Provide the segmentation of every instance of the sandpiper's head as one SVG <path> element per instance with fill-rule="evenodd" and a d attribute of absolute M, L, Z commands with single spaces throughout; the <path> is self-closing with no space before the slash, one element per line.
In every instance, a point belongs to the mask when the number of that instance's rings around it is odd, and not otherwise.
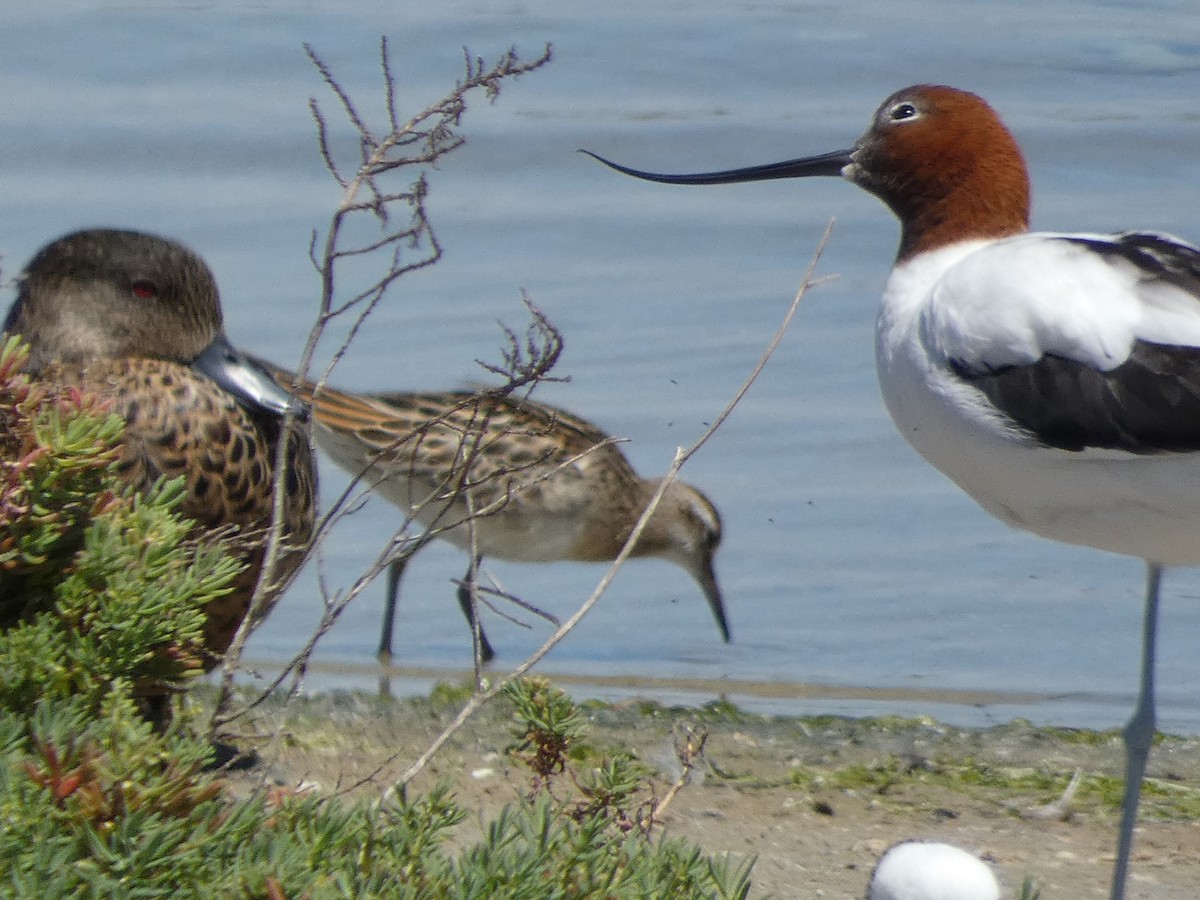
<path fill-rule="evenodd" d="M 656 555 L 673 561 L 691 574 L 702 590 L 724 641 L 730 641 L 730 632 L 724 608 L 722 596 L 715 574 L 714 559 L 722 537 L 720 516 L 712 502 L 696 488 L 675 480 L 668 485 L 639 542 L 638 555 Z"/>
<path fill-rule="evenodd" d="M 881 198 L 902 221 L 900 259 L 965 239 L 1003 237 L 1026 231 L 1029 219 L 1029 184 L 1024 159 L 1015 140 L 988 103 L 974 94 L 946 86 L 915 85 L 893 93 L 877 110 L 871 126 L 852 148 L 770 164 L 716 172 L 681 175 L 644 172 L 596 158 L 619 171 L 643 179 L 672 184 L 723 184 L 770 179 L 821 176 L 842 176 Z"/>
<path fill-rule="evenodd" d="M 94 228 L 74 233 L 52 242 L 35 255 L 19 278 L 19 294 L 5 321 L 3 331 L 21 334 L 31 346 L 30 369 L 35 372 L 47 365 L 80 363 L 95 359 L 126 357 L 155 358 L 188 363 L 197 358 L 222 331 L 222 316 L 216 284 L 207 265 L 197 255 L 179 243 L 142 232 Z"/>

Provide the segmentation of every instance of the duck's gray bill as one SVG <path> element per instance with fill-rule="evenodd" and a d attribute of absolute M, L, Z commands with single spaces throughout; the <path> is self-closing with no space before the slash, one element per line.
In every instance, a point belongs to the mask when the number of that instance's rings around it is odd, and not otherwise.
<path fill-rule="evenodd" d="M 299 420 L 307 420 L 309 412 L 307 406 L 291 397 L 287 390 L 278 384 L 260 363 L 233 347 L 223 333 L 218 335 L 191 365 L 209 377 L 221 387 L 232 394 L 239 403 L 250 410 L 262 410 L 281 416 L 291 409 Z"/>

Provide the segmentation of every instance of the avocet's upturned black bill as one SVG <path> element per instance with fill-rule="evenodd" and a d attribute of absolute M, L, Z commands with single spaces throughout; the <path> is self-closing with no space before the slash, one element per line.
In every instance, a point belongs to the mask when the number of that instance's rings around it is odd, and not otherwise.
<path fill-rule="evenodd" d="M 739 183 L 753 181 L 815 176 L 840 177 L 843 168 L 851 163 L 852 148 L 808 157 L 794 159 L 781 162 L 707 173 L 681 174 L 654 173 L 635 169 L 616 163 L 587 150 L 581 151 L 616 171 L 644 180 L 668 184 L 693 185 L 709 185 Z"/>

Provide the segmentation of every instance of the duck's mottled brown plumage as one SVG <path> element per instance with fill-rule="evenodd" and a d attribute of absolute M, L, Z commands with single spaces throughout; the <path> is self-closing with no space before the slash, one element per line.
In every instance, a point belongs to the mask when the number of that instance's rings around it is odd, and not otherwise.
<path fill-rule="evenodd" d="M 190 364 L 221 332 L 221 313 L 215 281 L 204 261 L 182 245 L 151 235 L 128 231 L 92 230 L 66 236 L 38 252 L 21 277 L 18 297 L 3 330 L 21 334 L 32 349 L 28 372 L 51 392 L 78 388 L 106 400 L 126 421 L 119 467 L 126 479 L 144 489 L 161 476 L 185 476 L 186 492 L 181 514 L 196 520 L 199 536 L 217 530 L 232 535 L 233 545 L 248 564 L 233 592 L 208 605 L 205 641 L 214 661 L 225 651 L 249 607 L 259 576 L 272 515 L 275 457 L 282 430 L 282 417 L 239 400 Z M 315 479 L 306 423 L 294 421 L 288 438 L 282 549 L 264 610 L 268 610 L 301 562 L 313 530 Z"/>

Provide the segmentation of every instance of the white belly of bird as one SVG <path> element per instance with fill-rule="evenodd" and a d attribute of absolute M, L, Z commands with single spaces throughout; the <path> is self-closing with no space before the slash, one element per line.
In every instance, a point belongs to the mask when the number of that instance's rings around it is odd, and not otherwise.
<path fill-rule="evenodd" d="M 519 492 L 509 497 L 503 507 L 493 512 L 471 516 L 472 507 L 461 497 L 449 503 L 444 498 L 446 493 L 439 488 L 431 493 L 418 484 L 407 485 L 394 481 L 381 486 L 381 492 L 405 509 L 411 509 L 416 520 L 437 532 L 437 536 L 467 550 L 473 547 L 482 556 L 520 562 L 550 562 L 573 558 L 583 536 L 585 522 L 578 517 L 554 515 L 522 503 Z M 477 512 L 482 505 L 473 507 Z"/>
<path fill-rule="evenodd" d="M 362 475 L 361 484 L 374 489 L 420 525 L 435 531 L 437 537 L 469 551 L 473 547 L 483 556 L 521 562 L 548 562 L 573 558 L 582 542 L 589 524 L 584 510 L 576 503 L 560 510 L 553 504 L 540 503 L 539 489 L 553 489 L 553 484 L 570 478 L 565 469 L 553 481 L 543 480 L 523 490 L 518 486 L 493 512 L 483 514 L 494 494 L 490 489 L 469 503 L 461 491 L 456 495 L 450 486 L 392 471 L 386 478 L 378 466 Z M 354 438 L 322 427 L 317 432 L 321 448 L 349 472 L 361 467 L 362 449 Z M 472 517 L 472 510 L 482 513 Z"/>
<path fill-rule="evenodd" d="M 1200 453 L 1139 455 L 1113 450 L 1064 451 L 1037 445 L 1028 436 L 1008 430 L 981 393 L 959 379 L 947 368 L 933 363 L 905 323 L 893 321 L 891 327 L 882 325 L 877 336 L 877 367 L 883 398 L 898 430 L 920 455 L 946 475 L 991 514 L 1013 526 L 1054 540 L 1126 554 L 1164 565 L 1200 565 Z"/>

